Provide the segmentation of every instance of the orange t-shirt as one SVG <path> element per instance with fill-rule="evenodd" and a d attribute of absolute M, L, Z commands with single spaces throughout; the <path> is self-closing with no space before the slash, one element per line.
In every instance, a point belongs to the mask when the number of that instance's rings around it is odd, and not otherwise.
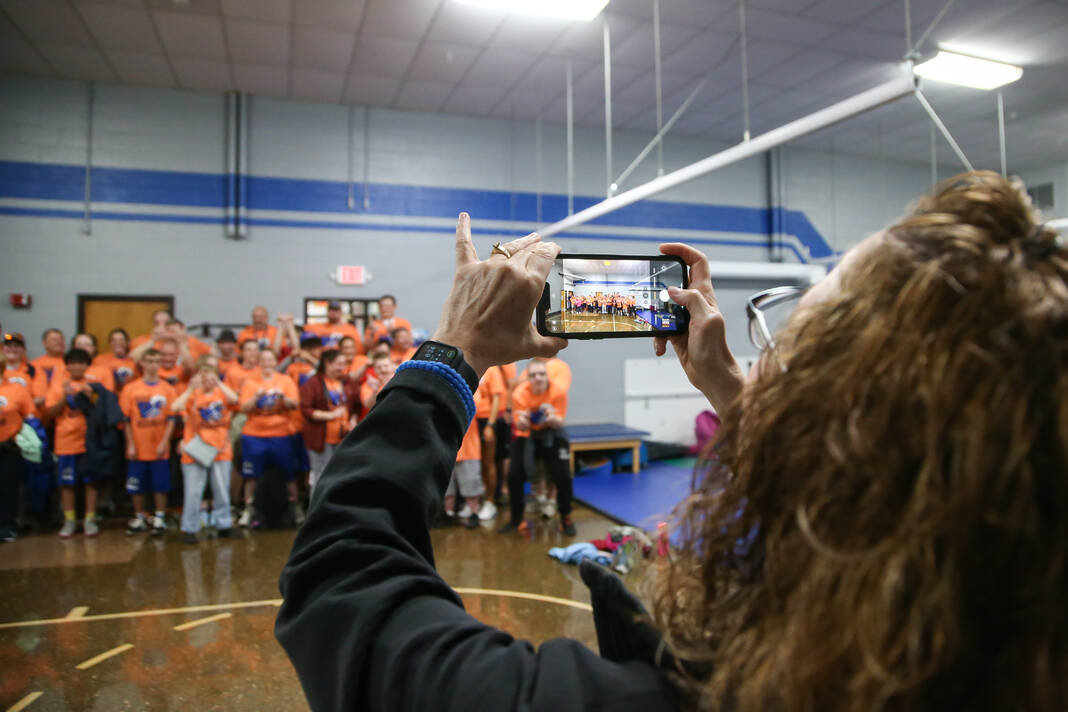
<path fill-rule="evenodd" d="M 46 354 L 35 359 L 30 362 L 34 367 L 36 371 L 33 384 L 31 387 L 31 393 L 34 398 L 45 398 L 49 391 L 53 376 L 56 371 L 61 371 L 65 370 L 64 358 L 51 356 Z"/>
<path fill-rule="evenodd" d="M 126 385 L 120 395 L 120 407 L 127 420 L 135 447 L 135 461 L 155 461 L 159 459 L 156 454 L 157 448 L 164 435 L 168 421 L 174 418 L 170 408 L 177 396 L 175 389 L 161 378 L 153 383 L 147 383 L 142 377 Z"/>
<path fill-rule="evenodd" d="M 38 373 L 43 375 L 46 385 L 50 385 L 53 374 L 57 369 L 61 370 L 65 368 L 64 360 L 62 356 L 53 356 L 45 354 L 31 361 Z"/>
<path fill-rule="evenodd" d="M 87 425 L 84 414 L 76 408 L 70 406 L 64 388 L 64 383 L 70 383 L 77 387 L 88 383 L 87 379 L 71 380 L 68 373 L 63 372 L 53 379 L 46 397 L 45 408 L 51 408 L 60 403 L 65 403 L 65 407 L 55 419 L 55 442 L 53 450 L 56 455 L 74 455 L 86 453 L 85 440 Z"/>
<path fill-rule="evenodd" d="M 407 320 L 396 316 L 388 320 L 372 320 L 366 331 L 369 340 L 373 342 L 384 336 L 389 337 L 392 331 L 398 328 L 405 328 L 411 331 L 412 327 L 411 323 Z"/>
<path fill-rule="evenodd" d="M 398 365 L 411 359 L 418 349 L 415 347 L 410 347 L 407 349 L 402 350 L 398 349 L 391 349 L 390 355 L 393 361 Z"/>
<path fill-rule="evenodd" d="M 456 458 L 456 462 L 472 460 L 480 460 L 482 455 L 481 442 L 478 428 L 477 419 L 472 421 L 464 436 Z"/>
<path fill-rule="evenodd" d="M 548 378 L 550 382 L 558 385 L 565 392 L 569 391 L 572 380 L 572 373 L 570 368 L 567 363 L 558 358 L 551 358 L 545 362 Z M 527 371 L 525 370 L 523 376 L 527 378 Z"/>
<path fill-rule="evenodd" d="M 365 367 L 369 366 L 369 359 L 365 354 L 357 354 L 349 365 L 347 371 L 348 374 L 360 374 L 362 378 Z"/>
<path fill-rule="evenodd" d="M 33 405 L 29 390 L 26 386 L 13 382 L 0 382 L 0 443 L 9 441 L 17 435 L 21 428 L 25 419 L 35 415 L 36 411 Z"/>
<path fill-rule="evenodd" d="M 240 366 L 237 358 L 226 360 L 220 358 L 218 361 L 218 371 L 220 379 L 225 382 L 228 375 L 231 369 L 236 366 Z"/>
<path fill-rule="evenodd" d="M 476 418 L 480 419 L 491 417 L 492 396 L 496 395 L 500 397 L 498 413 L 504 408 L 506 393 L 506 386 L 499 368 L 491 367 L 485 373 L 475 394 Z"/>
<path fill-rule="evenodd" d="M 317 364 L 311 364 L 299 358 L 295 358 L 285 370 L 285 374 L 292 379 L 298 388 L 304 385 L 311 376 L 315 374 L 317 368 Z"/>
<path fill-rule="evenodd" d="M 237 336 L 237 344 L 242 344 L 247 340 L 256 340 L 262 350 L 268 350 L 273 348 L 274 340 L 277 333 L 277 328 L 268 324 L 264 329 L 258 329 L 253 325 L 249 325 L 242 330 Z M 283 337 L 283 344 L 285 340 Z"/>
<path fill-rule="evenodd" d="M 92 368 L 99 368 L 106 369 L 111 373 L 114 387 L 112 391 L 119 392 L 125 384 L 133 380 L 136 374 L 137 367 L 132 358 L 126 357 L 120 358 L 111 353 L 107 353 L 96 356 L 92 363 Z"/>
<path fill-rule="evenodd" d="M 183 442 L 188 443 L 197 434 L 206 443 L 218 449 L 215 461 L 232 461 L 232 448 L 228 435 L 231 416 L 231 410 L 227 405 L 225 396 L 221 388 L 216 387 L 209 392 L 198 388 L 188 399 L 184 413 L 185 425 Z M 181 461 L 185 464 L 194 464 L 194 459 L 183 453 Z"/>
<path fill-rule="evenodd" d="M 159 379 L 172 386 L 179 395 L 185 391 L 188 386 L 190 375 L 188 371 L 183 367 L 177 364 L 171 368 L 159 367 Z"/>
<path fill-rule="evenodd" d="M 348 405 L 344 387 L 340 381 L 324 378 L 327 396 L 332 410 L 342 405 L 346 405 L 346 414 L 345 418 L 326 421 L 326 430 L 325 443 L 330 444 L 338 444 L 342 441 L 350 411 Z"/>
<path fill-rule="evenodd" d="M 287 397 L 299 403 L 299 393 L 293 380 L 281 374 L 273 373 L 265 380 L 261 373 L 246 379 L 240 393 L 239 403 L 243 404 L 255 397 L 255 408 L 248 413 L 247 421 L 242 431 L 244 435 L 267 438 L 288 436 L 294 434 L 290 410 L 283 407 L 282 397 Z M 257 391 L 263 391 L 260 395 L 256 395 Z"/>
<path fill-rule="evenodd" d="M 517 415 L 521 412 L 528 412 L 532 417 L 531 429 L 536 430 L 541 430 L 545 428 L 544 419 L 537 423 L 532 422 L 539 417 L 534 415 L 544 403 L 548 403 L 554 410 L 556 415 L 565 418 L 568 404 L 567 392 L 554 382 L 550 381 L 549 386 L 545 393 L 538 395 L 533 394 L 530 382 L 521 383 L 516 389 L 513 395 L 513 405 L 514 411 Z"/>
<path fill-rule="evenodd" d="M 260 368 L 247 369 L 237 362 L 228 369 L 224 382 L 229 387 L 236 393 L 240 394 L 243 387 L 244 382 L 250 378 L 255 376 L 260 372 Z"/>
<path fill-rule="evenodd" d="M 17 368 L 6 367 L 1 376 L 0 380 L 16 384 L 26 389 L 27 393 L 31 398 L 31 403 L 34 384 L 34 378 L 29 375 L 29 366 L 26 362 L 22 362 Z"/>
<path fill-rule="evenodd" d="M 336 324 L 324 323 L 313 323 L 304 325 L 304 331 L 318 335 L 322 341 L 323 348 L 337 348 L 341 340 L 346 337 L 350 337 L 355 340 L 358 353 L 363 353 L 364 349 L 358 332 L 352 324 L 345 322 L 340 322 Z"/>
<path fill-rule="evenodd" d="M 515 362 L 509 364 L 505 364 L 495 367 L 499 369 L 504 379 L 506 388 L 509 381 L 516 379 L 517 369 Z"/>

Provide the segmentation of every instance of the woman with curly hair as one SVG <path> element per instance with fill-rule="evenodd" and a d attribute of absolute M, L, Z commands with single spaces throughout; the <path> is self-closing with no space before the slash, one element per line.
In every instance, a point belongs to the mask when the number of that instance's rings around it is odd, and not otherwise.
<path fill-rule="evenodd" d="M 1025 196 L 996 173 L 978 172 L 955 177 L 918 201 L 908 216 L 853 248 L 829 276 L 806 292 L 779 287 L 749 300 L 750 333 L 764 355 L 747 383 L 729 350 L 705 255 L 680 243 L 660 247 L 690 264 L 691 289 L 670 292 L 692 314 L 688 334 L 669 338 L 690 380 L 722 415 L 724 424 L 695 474 L 692 491 L 676 512 L 677 547 L 653 583 L 651 615 L 607 569 L 584 561 L 581 574 L 590 587 L 601 657 L 572 640 L 550 640 L 538 650 L 470 617 L 435 571 L 425 519 L 440 506 L 451 463 L 472 411 L 459 376 L 471 384 L 492 364 L 552 353 L 564 344 L 533 333 L 529 319 L 558 248 L 533 236 L 509 243 L 483 263 L 474 256 L 466 214 L 458 226 L 456 279 L 434 340 L 463 353 L 450 370 L 417 354 L 390 382 L 365 423 L 340 446 L 322 481 L 281 581 L 284 600 L 275 631 L 293 661 L 313 709 L 635 709 L 832 711 L 993 709 L 1064 710 L 1068 701 L 1068 251 L 1061 238 L 1038 222 Z M 768 327 L 768 310 L 792 300 L 798 308 L 777 334 Z"/>

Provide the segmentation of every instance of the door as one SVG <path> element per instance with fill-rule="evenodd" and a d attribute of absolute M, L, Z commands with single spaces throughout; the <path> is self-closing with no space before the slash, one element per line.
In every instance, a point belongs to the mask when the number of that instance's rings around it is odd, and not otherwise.
<path fill-rule="evenodd" d="M 162 295 L 78 295 L 78 331 L 93 334 L 97 339 L 100 353 L 108 352 L 108 334 L 115 328 L 124 328 L 132 339 L 138 335 L 150 333 L 153 327 L 152 315 L 159 310 L 164 310 L 174 313 L 174 297 Z"/>

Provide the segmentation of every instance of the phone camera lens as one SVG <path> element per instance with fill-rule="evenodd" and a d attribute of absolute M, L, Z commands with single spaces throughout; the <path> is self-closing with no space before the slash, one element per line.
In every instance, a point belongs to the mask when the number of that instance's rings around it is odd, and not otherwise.
<path fill-rule="evenodd" d="M 447 353 L 447 358 L 451 359 L 455 358 L 457 352 L 453 349 L 449 349 Z"/>

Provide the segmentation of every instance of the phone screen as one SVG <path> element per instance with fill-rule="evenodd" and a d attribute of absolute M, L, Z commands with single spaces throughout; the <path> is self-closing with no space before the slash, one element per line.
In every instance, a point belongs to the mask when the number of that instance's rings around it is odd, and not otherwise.
<path fill-rule="evenodd" d="M 673 257 L 641 257 L 614 255 L 562 255 L 558 257 L 550 274 L 538 315 L 539 330 L 543 333 L 571 338 L 594 338 L 665 335 L 685 332 L 688 322 L 686 310 L 672 302 L 668 295 L 668 286 L 685 288 L 688 284 L 686 267 L 681 260 Z"/>

